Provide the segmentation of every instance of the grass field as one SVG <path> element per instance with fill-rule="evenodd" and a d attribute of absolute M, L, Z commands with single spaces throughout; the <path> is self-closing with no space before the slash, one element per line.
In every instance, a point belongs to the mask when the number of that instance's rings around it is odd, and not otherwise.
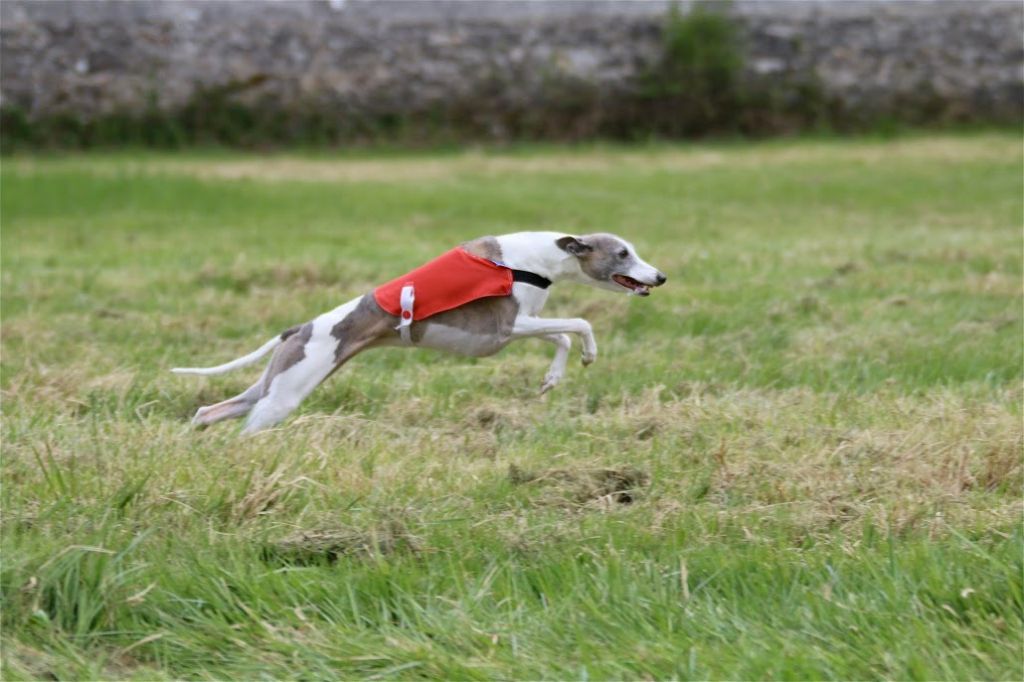
<path fill-rule="evenodd" d="M 1020 679 L 1022 675 L 1022 147 L 1019 135 L 993 133 L 896 139 L 389 155 L 256 157 L 214 153 L 5 158 L 2 165 L 2 585 L 3 679 L 300 679 L 367 678 L 532 679 L 764 678 Z M 221 363 L 470 237 L 528 229 L 619 232 L 670 279 L 647 300 L 568 286 L 554 290 L 546 314 L 590 318 L 601 350 L 597 363 L 583 370 L 575 359 L 563 384 L 542 399 L 536 396 L 552 351 L 546 343 L 523 342 L 481 361 L 397 349 L 362 354 L 318 390 L 282 428 L 244 440 L 233 422 L 195 433 L 186 424 L 196 407 L 233 395 L 255 379 L 256 367 L 212 379 L 172 376 L 167 367 Z"/>

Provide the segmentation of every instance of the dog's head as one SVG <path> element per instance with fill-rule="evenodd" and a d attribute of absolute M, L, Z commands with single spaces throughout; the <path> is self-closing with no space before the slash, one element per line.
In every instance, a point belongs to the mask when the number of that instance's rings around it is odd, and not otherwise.
<path fill-rule="evenodd" d="M 576 258 L 582 275 L 581 282 L 600 288 L 643 296 L 649 295 L 651 288 L 665 284 L 666 278 L 664 274 L 640 258 L 632 244 L 612 234 L 598 233 L 579 237 L 567 236 L 557 239 L 555 243 L 558 247 Z"/>

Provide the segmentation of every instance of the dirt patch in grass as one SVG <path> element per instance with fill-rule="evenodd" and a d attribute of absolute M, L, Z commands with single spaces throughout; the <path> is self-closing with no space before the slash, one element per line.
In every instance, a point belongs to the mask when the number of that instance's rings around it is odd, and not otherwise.
<path fill-rule="evenodd" d="M 645 471 L 629 465 L 615 468 L 587 468 L 573 469 L 563 468 L 538 471 L 530 471 L 513 464 L 509 466 L 508 479 L 515 485 L 524 485 L 547 486 L 549 494 L 546 499 L 555 502 L 567 502 L 578 505 L 599 502 L 632 504 L 650 483 L 650 475 Z"/>
<path fill-rule="evenodd" d="M 403 552 L 414 553 L 422 551 L 422 541 L 410 531 L 403 521 L 393 518 L 367 529 L 337 526 L 297 531 L 266 546 L 263 553 L 264 560 L 301 565 L 326 561 L 333 562 L 343 557 L 356 556 L 375 556 L 390 555 Z"/>

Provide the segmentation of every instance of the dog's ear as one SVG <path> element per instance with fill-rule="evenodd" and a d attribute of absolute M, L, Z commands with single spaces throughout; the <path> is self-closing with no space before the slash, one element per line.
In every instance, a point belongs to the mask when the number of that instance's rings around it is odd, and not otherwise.
<path fill-rule="evenodd" d="M 559 238 L 555 241 L 556 245 L 561 249 L 575 256 L 580 257 L 593 250 L 592 246 L 575 237 L 569 236 Z"/>

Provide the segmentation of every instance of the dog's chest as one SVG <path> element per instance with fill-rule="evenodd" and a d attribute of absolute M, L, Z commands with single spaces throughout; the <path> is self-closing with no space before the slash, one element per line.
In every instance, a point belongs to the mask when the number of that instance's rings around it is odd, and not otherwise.
<path fill-rule="evenodd" d="M 519 306 L 519 315 L 532 316 L 537 316 L 542 310 L 548 298 L 549 291 L 529 284 L 517 282 L 513 284 L 512 294 Z"/>

